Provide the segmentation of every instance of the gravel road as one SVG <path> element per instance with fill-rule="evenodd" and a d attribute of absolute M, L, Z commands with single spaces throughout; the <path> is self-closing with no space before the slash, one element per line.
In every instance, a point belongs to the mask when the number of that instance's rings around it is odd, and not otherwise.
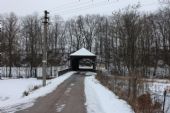
<path fill-rule="evenodd" d="M 85 99 L 84 90 L 84 74 L 76 73 L 77 74 L 73 74 L 69 79 L 65 80 L 62 84 L 58 86 L 56 90 L 46 96 L 38 98 L 34 105 L 34 106 L 31 107 L 27 109 L 21 111 L 15 112 L 18 113 L 86 113 Z"/>

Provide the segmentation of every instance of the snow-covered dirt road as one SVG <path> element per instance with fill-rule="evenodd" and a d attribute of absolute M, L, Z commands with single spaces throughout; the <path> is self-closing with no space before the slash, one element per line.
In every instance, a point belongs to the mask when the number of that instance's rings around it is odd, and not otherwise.
<path fill-rule="evenodd" d="M 51 81 L 52 83 L 35 92 L 37 98 L 39 95 L 39 98 L 35 100 L 30 99 L 30 101 L 26 101 L 25 103 L 18 104 L 15 106 L 11 106 L 3 107 L 6 109 L 0 109 L 0 113 L 134 113 L 129 105 L 124 101 L 120 99 L 116 96 L 110 91 L 107 88 L 100 84 L 100 82 L 95 79 L 95 73 L 87 72 L 80 72 L 76 73 L 69 73 L 62 76 Z M 50 90 L 52 92 L 48 94 L 47 94 Z M 36 96 L 32 96 L 30 97 L 34 97 Z M 43 95 L 46 94 L 48 95 Z"/>
<path fill-rule="evenodd" d="M 86 109 L 84 103 L 85 103 L 84 88 L 84 76 L 79 74 L 73 74 L 72 76 L 59 86 L 58 86 L 56 90 L 44 97 L 39 98 L 35 104 L 31 107 L 27 109 L 21 111 L 15 112 L 18 113 L 86 113 Z"/>
<path fill-rule="evenodd" d="M 16 111 L 20 110 L 25 109 L 34 105 L 35 100 L 40 97 L 44 96 L 52 92 L 62 83 L 67 79 L 73 74 L 76 72 L 70 72 L 51 80 L 47 81 L 47 85 L 46 87 L 42 87 L 32 92 L 27 96 L 24 96 L 23 98 L 23 92 L 28 90 L 29 88 L 30 90 L 30 86 L 32 87 L 36 85 L 40 85 L 42 84 L 42 80 L 30 79 L 12 79 L 0 80 L 0 113 L 13 113 Z"/>

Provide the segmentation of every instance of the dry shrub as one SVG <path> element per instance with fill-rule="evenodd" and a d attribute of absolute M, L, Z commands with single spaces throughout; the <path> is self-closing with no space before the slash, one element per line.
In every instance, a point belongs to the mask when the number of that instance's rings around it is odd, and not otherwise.
<path fill-rule="evenodd" d="M 144 94 L 140 96 L 137 98 L 137 102 L 136 107 L 134 106 L 136 113 L 160 113 L 161 111 L 161 104 L 158 102 L 154 102 L 153 104 L 151 96 L 149 93 L 145 93 L 147 94 Z"/>
<path fill-rule="evenodd" d="M 96 78 L 97 79 L 105 86 L 117 95 L 122 99 L 126 101 L 131 105 L 135 112 L 136 113 L 162 113 L 161 108 L 161 103 L 157 102 L 153 102 L 150 94 L 148 93 L 142 95 L 138 97 L 137 96 L 134 100 L 134 96 L 128 96 L 129 94 L 128 90 L 123 88 L 123 86 L 126 80 L 127 81 L 128 81 L 132 78 L 121 76 L 116 76 L 112 77 L 104 75 L 102 72 L 98 72 Z M 137 85 L 138 83 L 138 87 L 136 87 L 136 91 L 137 90 L 141 89 L 141 93 L 144 93 L 144 90 L 142 90 L 143 88 L 144 80 L 141 80 L 137 79 L 136 82 Z M 119 81 L 119 82 L 114 83 L 113 81 Z M 121 81 L 125 81 L 122 83 L 120 81 Z M 131 86 L 127 88 L 133 87 Z"/>
<path fill-rule="evenodd" d="M 40 88 L 40 86 L 36 85 L 35 85 L 32 90 L 33 91 L 34 91 Z"/>
<path fill-rule="evenodd" d="M 152 100 L 149 93 L 145 93 L 147 94 L 144 94 L 138 97 L 137 100 L 137 109 L 142 113 L 151 113 L 150 110 L 151 112 Z"/>
<path fill-rule="evenodd" d="M 156 110 L 160 110 L 162 105 L 160 104 L 162 103 L 156 102 L 155 102 L 153 106 L 153 109 Z"/>
<path fill-rule="evenodd" d="M 24 91 L 23 94 L 23 96 L 27 96 L 32 92 L 40 88 L 42 86 L 38 85 L 36 85 L 28 89 L 28 91 Z"/>
<path fill-rule="evenodd" d="M 113 89 L 111 82 L 110 80 L 107 85 L 108 89 L 112 91 Z"/>
<path fill-rule="evenodd" d="M 24 91 L 23 94 L 23 96 L 28 96 L 29 94 L 29 92 L 28 91 Z"/>
<path fill-rule="evenodd" d="M 109 77 L 105 75 L 102 74 L 102 72 L 98 72 L 96 78 L 97 79 L 105 86 L 108 87 L 109 85 Z"/>

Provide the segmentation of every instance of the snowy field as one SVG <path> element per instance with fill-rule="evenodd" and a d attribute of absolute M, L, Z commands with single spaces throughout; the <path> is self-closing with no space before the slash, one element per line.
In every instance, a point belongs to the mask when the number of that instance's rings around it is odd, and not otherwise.
<path fill-rule="evenodd" d="M 26 78 L 30 77 L 31 73 L 30 72 L 30 67 L 13 67 L 11 68 L 12 76 L 13 78 L 17 78 L 19 77 Z M 58 76 L 58 71 L 60 71 L 64 69 L 66 69 L 69 67 L 67 66 L 58 66 L 54 67 L 47 67 L 47 74 L 56 77 L 54 76 Z M 0 67 L 0 75 L 1 77 L 5 77 L 9 75 L 9 67 Z M 41 77 L 42 75 L 42 67 L 36 67 L 38 68 L 33 68 L 33 72 L 34 74 L 37 73 L 37 77 Z"/>
<path fill-rule="evenodd" d="M 42 80 L 38 80 L 33 78 L 27 79 L 8 79 L 0 80 L 0 113 L 13 113 L 16 111 L 20 110 L 25 109 L 34 105 L 35 99 L 39 97 L 44 96 L 53 91 L 60 84 L 65 80 L 71 76 L 74 72 L 70 72 L 66 74 L 64 74 L 64 75 L 54 79 L 50 80 L 47 81 L 47 86 L 42 88 L 42 87 L 32 92 L 27 96 L 23 96 L 23 92 L 33 88 L 36 84 L 36 86 L 41 86 L 42 82 Z M 89 72 L 86 73 L 85 84 L 85 91 L 86 101 L 85 105 L 87 106 L 87 112 L 90 113 L 135 113 L 132 109 L 125 101 L 121 99 L 105 87 L 101 85 L 99 81 L 95 79 L 95 73 Z M 162 97 L 162 95 L 165 88 L 170 86 L 169 82 L 161 80 L 162 81 L 160 81 L 156 83 L 147 83 L 146 89 L 147 87 L 149 91 L 155 94 L 160 95 L 160 100 Z M 166 110 L 168 109 L 168 113 L 170 113 L 169 109 L 167 108 L 170 106 L 170 96 L 169 93 L 166 99 Z"/>
<path fill-rule="evenodd" d="M 100 82 L 96 80 L 94 74 L 93 76 L 87 77 L 85 79 L 85 92 L 86 98 L 87 112 L 90 113 L 134 113 L 129 105 L 124 101 L 120 99 L 114 94 L 105 87 L 99 83 Z M 88 74 L 89 76 L 89 73 Z"/>
<path fill-rule="evenodd" d="M 146 83 L 146 84 L 149 89 L 148 89 L 151 95 L 153 96 L 151 97 L 161 102 L 163 102 L 164 98 L 164 97 L 163 94 L 164 96 L 164 91 L 167 90 L 167 92 L 165 104 L 165 110 L 166 112 L 164 113 L 170 113 L 170 82 L 168 82 L 165 80 L 166 81 L 161 80 L 158 82 L 159 81 L 151 83 Z"/>
<path fill-rule="evenodd" d="M 12 101 L 16 100 L 14 99 L 18 99 L 22 98 L 23 94 L 23 92 L 28 90 L 32 88 L 33 86 L 38 85 L 38 86 L 42 84 L 42 80 L 38 80 L 34 78 L 29 78 L 31 79 L 12 79 L 0 80 L 0 89 L 3 89 L 1 90 L 0 91 L 0 104 L 5 102 L 9 100 Z"/>
<path fill-rule="evenodd" d="M 47 81 L 47 85 L 46 87 L 42 87 L 32 92 L 27 96 L 24 97 L 23 94 L 23 92 L 28 90 L 33 87 L 33 86 L 38 85 L 38 86 L 42 84 L 42 80 L 32 79 L 12 79 L 0 80 L 0 113 L 12 113 L 16 111 L 16 110 L 20 110 L 24 109 L 28 107 L 31 107 L 34 103 L 35 99 L 39 97 L 44 96 L 56 89 L 56 87 L 60 84 L 65 80 L 71 76 L 74 72 L 70 72 L 66 74 L 64 74 L 64 75 L 54 79 Z"/>

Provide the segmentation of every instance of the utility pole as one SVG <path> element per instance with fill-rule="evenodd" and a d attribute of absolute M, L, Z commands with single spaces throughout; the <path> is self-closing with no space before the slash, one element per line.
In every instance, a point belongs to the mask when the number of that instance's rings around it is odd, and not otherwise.
<path fill-rule="evenodd" d="M 3 52 L 2 43 L 4 42 L 3 37 L 3 33 L 2 28 L 3 30 L 2 21 L 1 19 L 0 22 L 0 66 L 4 65 L 3 64 L 2 60 L 3 62 Z M 2 76 L 2 73 L 0 73 L 0 80 Z"/>
<path fill-rule="evenodd" d="M 45 16 L 44 14 L 44 23 L 43 21 L 44 25 L 44 34 L 42 42 L 43 40 L 43 48 L 42 46 L 43 50 L 43 52 L 42 50 L 43 54 L 42 62 L 43 64 L 42 72 L 43 80 L 43 86 L 46 86 L 46 82 L 47 70 L 46 72 L 47 64 L 47 36 L 48 24 L 49 16 L 48 18 L 49 11 L 48 13 L 46 9 L 44 12 Z"/>
<path fill-rule="evenodd" d="M 2 32 L 2 24 L 0 19 L 0 32 Z"/>
<path fill-rule="evenodd" d="M 2 62 L 2 61 L 1 58 L 2 60 L 1 56 L 2 58 L 1 48 L 0 51 L 0 66 Z M 1 37 L 1 25 L 0 28 L 0 40 L 2 40 Z M 0 72 L 0 80 L 2 75 Z M 0 43 L 0 49 L 1 47 L 1 41 Z M 0 22 L 0 24 L 1 24 L 1 23 Z"/>

